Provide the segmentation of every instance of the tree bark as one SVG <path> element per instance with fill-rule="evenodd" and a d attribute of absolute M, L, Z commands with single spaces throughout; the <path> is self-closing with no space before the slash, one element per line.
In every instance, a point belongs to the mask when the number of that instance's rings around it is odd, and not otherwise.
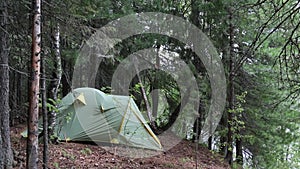
<path fill-rule="evenodd" d="M 38 167 L 38 117 L 39 109 L 38 105 L 39 101 L 39 91 L 40 69 L 40 65 L 41 43 L 41 0 L 33 0 L 33 22 L 32 41 L 32 45 L 31 68 L 31 74 L 29 94 L 29 98 L 30 102 L 29 101 L 28 122 L 28 127 L 27 150 L 27 156 L 26 167 L 29 169 L 37 169 Z"/>
<path fill-rule="evenodd" d="M 149 103 L 146 92 L 141 79 L 139 73 L 138 66 L 137 68 L 138 62 L 137 58 L 136 60 L 135 58 L 134 64 L 133 62 L 135 69 L 136 73 L 138 78 L 138 80 L 141 86 L 140 88 L 142 96 L 146 106 L 147 115 L 150 123 L 151 128 L 155 131 L 157 127 L 154 120 L 153 121 L 153 117 L 150 105 L 149 104 Z"/>
<path fill-rule="evenodd" d="M 47 107 L 46 84 L 46 71 L 45 66 L 46 58 L 46 54 L 44 54 L 41 58 L 41 79 L 40 84 L 41 82 L 41 98 L 42 106 L 43 124 L 43 168 L 46 169 L 48 168 L 48 130 L 48 116 Z"/>
<path fill-rule="evenodd" d="M 228 84 L 229 82 L 228 97 L 228 101 L 229 107 L 227 111 L 227 130 L 228 128 L 227 137 L 227 145 L 226 154 L 225 158 L 227 162 L 231 165 L 232 165 L 233 161 L 233 134 L 232 128 L 233 114 L 230 110 L 234 110 L 234 28 L 232 22 L 232 18 L 233 14 L 232 13 L 232 9 L 229 9 L 229 34 L 229 43 L 230 47 L 229 56 L 229 77 Z"/>
<path fill-rule="evenodd" d="M 46 87 L 46 82 L 45 77 L 46 79 L 45 72 L 45 54 L 42 58 L 41 63 L 41 95 L 42 105 L 43 123 L 43 160 L 43 168 L 45 169 L 49 168 L 47 167 L 48 163 L 48 121 L 47 104 Z"/>
<path fill-rule="evenodd" d="M 70 67 L 72 66 L 69 60 L 62 58 L 61 59 L 61 66 L 62 70 L 61 83 L 61 90 L 62 96 L 63 96 L 67 95 L 70 91 L 72 87 L 71 80 L 72 82 L 72 78 L 71 76 L 73 72 L 72 68 Z"/>
<path fill-rule="evenodd" d="M 52 40 L 53 48 L 52 46 L 53 53 L 54 65 L 54 69 L 55 69 L 52 74 L 52 80 L 49 87 L 50 91 L 49 94 L 49 98 L 50 98 L 55 102 L 54 105 L 57 101 L 57 96 L 59 87 L 61 82 L 62 74 L 61 54 L 60 53 L 60 29 L 59 24 L 56 24 L 52 34 Z M 53 135 L 53 130 L 55 126 L 56 122 L 55 120 L 56 118 L 56 111 L 53 110 L 49 112 L 49 135 Z"/>
<path fill-rule="evenodd" d="M 200 3 L 196 0 L 191 0 L 191 12 L 190 19 L 193 24 L 199 28 L 200 28 L 199 13 L 200 12 L 199 9 L 198 3 Z"/>
<path fill-rule="evenodd" d="M 158 88 L 159 90 L 158 82 L 159 84 L 158 79 L 159 78 L 158 75 L 159 71 L 160 63 L 159 53 L 160 45 L 157 45 L 157 51 L 156 60 L 154 76 L 153 84 L 151 84 L 152 88 L 152 115 L 154 118 L 154 120 L 157 116 L 158 109 L 159 93 Z"/>
<path fill-rule="evenodd" d="M 6 0 L 2 0 L 1 5 L 1 7 L 2 11 L 0 16 L 1 18 L 1 27 L 4 29 L 0 31 L 1 42 L 0 40 L 1 45 L 0 58 L 0 112 L 0 128 L 1 126 L 0 133 L 0 168 L 12 168 L 13 155 L 12 152 L 10 138 L 10 133 L 9 118 L 10 114 L 9 101 L 9 67 L 8 63 L 9 51 L 9 45 L 8 43 L 9 39 L 7 31 L 8 19 L 7 2 Z"/>
<path fill-rule="evenodd" d="M 201 101 L 199 101 L 199 105 L 194 105 L 197 106 L 198 106 L 198 115 L 194 123 L 193 128 L 193 134 L 194 132 L 192 140 L 198 143 L 199 142 L 199 138 L 201 134 L 202 126 L 201 122 L 203 121 L 203 117 L 205 113 L 204 105 L 203 105 Z"/>
<path fill-rule="evenodd" d="M 237 138 L 236 141 L 236 162 L 241 165 L 243 165 L 243 157 L 242 144 L 242 140 L 241 138 Z"/>
<path fill-rule="evenodd" d="M 224 132 L 224 135 L 223 132 L 220 136 L 220 143 L 219 152 L 220 154 L 225 156 L 226 151 L 226 147 L 227 137 Z M 222 117 L 220 122 L 221 130 L 225 130 L 227 127 L 227 113 L 224 113 Z"/>

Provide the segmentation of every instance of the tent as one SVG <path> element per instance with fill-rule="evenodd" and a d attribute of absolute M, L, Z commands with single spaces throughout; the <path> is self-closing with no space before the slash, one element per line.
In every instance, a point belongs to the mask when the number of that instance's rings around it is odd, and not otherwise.
<path fill-rule="evenodd" d="M 162 147 L 158 138 L 147 124 L 146 121 L 132 98 L 128 96 L 109 95 L 93 88 L 77 88 L 63 98 L 60 104 L 56 124 L 55 133 L 59 140 L 88 141 L 107 143 L 120 144 L 128 146 L 157 150 L 161 150 Z"/>

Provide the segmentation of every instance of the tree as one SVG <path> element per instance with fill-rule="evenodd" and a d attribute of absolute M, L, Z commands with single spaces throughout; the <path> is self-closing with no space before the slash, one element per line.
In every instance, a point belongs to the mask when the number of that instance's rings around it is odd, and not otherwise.
<path fill-rule="evenodd" d="M 251 151 L 254 167 L 259 168 L 267 167 L 268 168 L 290 168 L 293 164 L 297 167 L 297 161 L 294 157 L 298 155 L 292 151 L 294 143 L 297 142 L 297 136 L 299 126 L 294 122 L 287 120 L 294 118 L 296 113 L 293 107 L 297 107 L 299 97 L 298 92 L 299 86 L 297 70 L 299 66 L 298 58 L 299 54 L 299 48 L 296 43 L 297 39 L 296 30 L 299 30 L 299 2 L 287 0 L 288 1 L 261 1 L 247 6 L 249 14 L 248 18 L 256 27 L 258 33 L 251 33 L 248 28 L 248 35 L 252 36 L 251 49 L 253 53 L 252 57 L 244 58 L 244 69 L 248 74 L 242 74 L 246 79 L 247 85 L 243 85 L 248 91 L 246 110 L 248 113 L 244 114 L 246 125 L 246 138 L 244 142 L 245 148 Z M 240 78 L 239 83 L 245 83 Z"/>
<path fill-rule="evenodd" d="M 28 38 L 31 33 L 30 29 L 31 27 L 28 21 L 29 11 L 31 3 L 28 3 L 28 1 L 8 1 L 8 13 L 10 13 L 9 18 L 9 23 L 7 32 L 12 36 L 9 36 L 10 42 L 10 54 L 9 58 L 10 72 L 10 96 L 9 100 L 10 108 L 10 118 L 11 126 L 22 123 L 26 122 L 27 115 L 28 111 L 28 79 L 29 75 L 28 70 L 30 56 L 31 42 Z"/>
<path fill-rule="evenodd" d="M 41 44 L 41 0 L 33 0 L 33 4 L 32 8 L 33 12 L 32 33 L 32 45 L 31 68 L 31 74 L 30 81 L 31 85 L 29 91 L 30 100 L 29 104 L 28 121 L 28 129 L 27 150 L 27 169 L 37 169 L 38 159 L 38 133 L 39 99 L 40 86 L 39 84 L 40 78 L 40 66 Z"/>
<path fill-rule="evenodd" d="M 46 86 L 46 72 L 45 63 L 46 57 L 45 54 L 42 58 L 41 56 L 41 82 L 40 80 L 41 86 L 41 99 L 42 109 L 41 107 L 43 118 L 43 156 L 43 168 L 46 169 L 48 168 L 48 142 L 49 138 L 48 127 L 48 118 L 47 103 Z"/>
<path fill-rule="evenodd" d="M 233 127 L 233 121 L 234 115 L 232 111 L 234 110 L 235 106 L 235 88 L 234 84 L 235 74 L 234 70 L 235 68 L 235 54 L 234 50 L 235 38 L 234 40 L 235 34 L 235 30 L 234 26 L 232 22 L 233 16 L 233 10 L 230 6 L 228 10 L 229 20 L 229 31 L 228 29 L 229 37 L 229 63 L 228 92 L 227 100 L 228 100 L 227 120 L 227 145 L 225 157 L 226 161 L 231 165 L 233 164 L 233 139 L 235 132 L 234 134 Z"/>
<path fill-rule="evenodd" d="M 58 96 L 58 92 L 62 76 L 61 60 L 60 45 L 60 30 L 59 23 L 57 23 L 53 26 L 52 39 L 52 55 L 54 62 L 54 67 L 52 72 L 52 76 L 51 76 L 53 80 L 51 82 L 49 86 L 49 93 L 48 95 L 54 105 L 57 104 Z M 50 136 L 53 135 L 53 128 L 55 127 L 56 123 L 56 111 L 55 109 L 51 109 L 51 110 L 49 113 L 49 134 Z"/>
<path fill-rule="evenodd" d="M 47 94 L 46 79 L 46 70 L 45 66 L 46 58 L 47 58 L 45 53 L 41 58 L 40 66 L 41 72 L 41 77 L 40 81 L 41 85 L 40 84 L 41 92 L 41 109 L 43 117 L 43 156 L 43 168 L 46 169 L 48 168 L 48 142 L 49 138 L 48 129 L 48 120 L 47 101 L 47 97 L 46 92 Z"/>
<path fill-rule="evenodd" d="M 0 45 L 0 98 L 1 96 L 0 103 L 0 128 L 1 126 L 0 133 L 0 168 L 12 168 L 13 155 L 12 152 L 10 138 L 10 129 L 9 120 L 10 114 L 9 116 L 10 111 L 9 104 L 9 67 L 8 63 L 9 51 L 9 35 L 7 31 L 8 19 L 8 12 L 7 7 L 8 3 L 6 0 L 2 0 L 4 1 L 1 1 L 1 7 L 2 13 L 0 14 L 1 22 L 0 20 L 1 27 L 0 36 L 1 38 Z"/>

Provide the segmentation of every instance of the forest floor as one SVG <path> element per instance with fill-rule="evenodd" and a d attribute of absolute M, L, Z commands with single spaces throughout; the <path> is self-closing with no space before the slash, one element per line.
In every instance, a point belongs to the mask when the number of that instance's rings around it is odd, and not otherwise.
<path fill-rule="evenodd" d="M 59 168 L 63 169 L 68 168 L 84 168 L 117 169 L 135 169 L 139 168 L 144 169 L 192 169 L 196 168 L 201 169 L 230 169 L 230 167 L 224 162 L 219 154 L 215 153 L 200 145 L 196 147 L 196 144 L 190 141 L 180 139 L 172 133 L 166 133 L 159 137 L 165 151 L 158 152 L 149 150 L 136 149 L 117 146 L 101 146 L 93 144 L 87 144 L 66 142 L 62 142 L 58 144 L 49 144 L 49 168 Z M 11 139 L 15 157 L 15 168 L 25 168 L 26 150 L 26 139 L 21 137 L 20 133 L 24 130 L 25 126 L 11 127 Z M 42 168 L 42 145 L 40 145 L 40 155 L 39 168 Z M 196 154 L 196 149 L 197 151 L 197 157 Z"/>

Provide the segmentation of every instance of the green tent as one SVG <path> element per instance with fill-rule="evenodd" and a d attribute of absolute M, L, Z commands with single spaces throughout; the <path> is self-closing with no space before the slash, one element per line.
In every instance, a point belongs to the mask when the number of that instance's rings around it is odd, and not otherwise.
<path fill-rule="evenodd" d="M 128 96 L 108 95 L 96 89 L 90 88 L 79 88 L 74 90 L 63 98 L 60 104 L 57 116 L 57 125 L 55 129 L 58 139 L 62 140 L 83 141 L 90 141 L 108 143 L 120 144 L 134 147 L 158 150 L 162 149 L 160 142 L 156 135 L 152 132 L 151 128 L 147 125 L 146 121 L 132 98 Z"/>

